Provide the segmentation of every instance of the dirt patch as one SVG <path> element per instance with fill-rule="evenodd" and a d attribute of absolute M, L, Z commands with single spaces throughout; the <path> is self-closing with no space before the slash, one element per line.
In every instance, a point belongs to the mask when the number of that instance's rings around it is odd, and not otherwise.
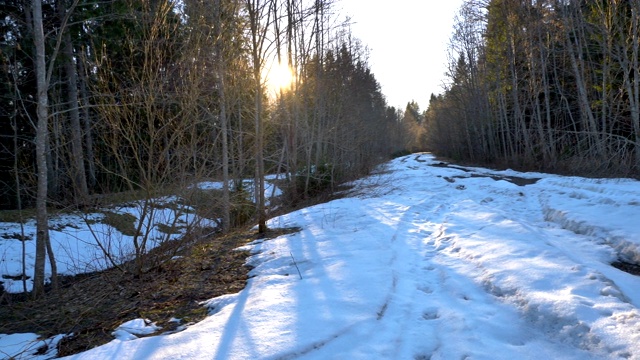
<path fill-rule="evenodd" d="M 496 181 L 503 180 L 507 181 L 514 184 L 518 186 L 525 186 L 534 184 L 538 182 L 541 178 L 526 178 L 513 176 L 499 175 L 491 175 L 487 174 L 471 173 L 474 171 L 460 166 L 452 165 L 443 161 L 438 163 L 432 164 L 429 166 L 446 168 L 450 168 L 463 171 L 472 174 L 468 175 L 473 178 L 490 178 Z M 452 178 L 446 177 L 443 178 L 449 182 L 456 182 Z M 461 179 L 468 178 L 465 176 L 454 176 L 453 178 L 457 178 Z"/>
<path fill-rule="evenodd" d="M 50 292 L 37 301 L 25 300 L 21 294 L 4 294 L 0 299 L 0 333 L 13 333 L 34 332 L 46 337 L 58 334 L 74 334 L 61 341 L 58 347 L 59 357 L 74 354 L 106 343 L 112 340 L 111 332 L 121 323 L 136 318 L 146 318 L 160 326 L 163 333 L 176 330 L 177 326 L 198 322 L 207 316 L 207 309 L 198 303 L 220 295 L 239 292 L 245 287 L 249 269 L 244 264 L 249 253 L 234 249 L 260 237 L 270 238 L 300 230 L 298 229 L 274 229 L 259 237 L 255 231 L 238 231 L 225 236 L 209 235 L 192 240 L 191 245 L 170 260 L 138 276 L 113 269 L 95 273 L 62 278 L 58 294 Z M 180 323 L 172 322 L 172 318 L 182 319 Z"/>
<path fill-rule="evenodd" d="M 633 275 L 639 276 L 640 274 L 640 265 L 619 260 L 620 261 L 613 262 L 611 265 L 616 268 L 623 271 Z"/>
<path fill-rule="evenodd" d="M 416 155 L 414 159 L 415 161 L 424 163 L 428 161 L 420 158 L 422 156 L 419 154 L 417 155 Z"/>
<path fill-rule="evenodd" d="M 449 163 L 444 162 L 440 162 L 438 163 L 430 164 L 429 166 L 435 167 L 450 168 L 460 170 L 466 172 L 471 172 L 472 170 L 467 169 L 463 167 L 458 166 L 449 164 Z"/>
<path fill-rule="evenodd" d="M 534 184 L 538 182 L 541 178 L 526 178 L 511 176 L 483 175 L 485 174 L 471 174 L 471 177 L 477 177 L 490 178 L 496 181 L 503 180 L 507 181 L 514 184 L 518 186 L 525 186 Z"/>

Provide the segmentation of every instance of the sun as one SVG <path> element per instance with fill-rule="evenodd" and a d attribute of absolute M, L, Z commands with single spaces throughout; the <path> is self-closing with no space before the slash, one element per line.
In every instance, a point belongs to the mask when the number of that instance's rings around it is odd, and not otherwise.
<path fill-rule="evenodd" d="M 271 64 L 271 66 L 266 68 L 264 76 L 269 90 L 272 92 L 278 93 L 281 90 L 286 90 L 290 88 L 294 80 L 294 74 L 291 68 L 287 64 L 275 62 Z"/>

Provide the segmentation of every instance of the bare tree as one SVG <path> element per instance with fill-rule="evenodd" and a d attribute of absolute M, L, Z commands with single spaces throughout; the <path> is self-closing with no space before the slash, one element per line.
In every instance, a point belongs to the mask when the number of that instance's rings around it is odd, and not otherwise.
<path fill-rule="evenodd" d="M 32 4 L 33 32 L 36 52 L 35 59 L 37 86 L 37 128 L 35 141 L 36 145 L 36 159 L 38 175 L 36 207 L 36 218 L 37 224 L 34 274 L 33 297 L 40 297 L 44 292 L 46 250 L 49 239 L 47 205 L 48 189 L 46 151 L 46 146 L 48 135 L 48 84 L 46 72 L 45 45 L 42 11 L 42 0 L 34 0 Z"/>
<path fill-rule="evenodd" d="M 271 44 L 268 40 L 269 29 L 272 24 L 272 9 L 274 5 L 274 0 L 245 0 L 245 9 L 248 15 L 248 23 L 250 40 L 249 43 L 253 68 L 254 89 L 255 93 L 254 95 L 255 155 L 255 196 L 258 226 L 258 232 L 262 234 L 266 232 L 265 183 L 264 146 L 264 126 L 263 114 L 264 110 L 263 103 L 264 89 L 262 75 L 262 71 L 265 65 L 268 52 L 272 49 Z"/>
<path fill-rule="evenodd" d="M 74 53 L 71 35 L 68 28 L 65 28 L 62 37 L 63 44 L 62 48 L 64 71 L 67 81 L 67 102 L 71 131 L 71 175 L 76 204 L 88 204 L 89 192 L 86 177 L 82 130 L 80 122 L 80 106 L 78 92 L 78 83 L 77 68 L 75 64 L 76 57 Z M 67 7 L 64 0 L 58 0 L 58 15 L 61 21 L 65 19 Z"/>

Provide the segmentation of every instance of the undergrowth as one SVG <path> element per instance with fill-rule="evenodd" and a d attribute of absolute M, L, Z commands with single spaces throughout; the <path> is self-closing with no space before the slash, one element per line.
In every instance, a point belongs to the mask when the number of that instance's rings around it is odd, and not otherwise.
<path fill-rule="evenodd" d="M 114 269 L 61 278 L 61 286 L 57 294 L 50 290 L 43 298 L 36 300 L 25 299 L 22 294 L 3 294 L 0 306 L 0 333 L 6 334 L 31 332 L 47 337 L 59 334 L 71 334 L 58 344 L 58 356 L 72 355 L 106 343 L 113 339 L 112 332 L 123 322 L 137 318 L 146 318 L 162 328 L 161 333 L 175 331 L 178 326 L 198 322 L 207 316 L 207 310 L 199 302 L 221 295 L 238 292 L 245 287 L 249 269 L 244 264 L 249 253 L 235 249 L 262 236 L 251 230 L 244 229 L 223 236 L 211 234 L 192 233 L 180 241 L 190 243 L 171 260 L 139 276 Z M 272 237 L 300 230 L 296 229 L 272 229 L 265 236 Z M 170 319 L 181 319 L 180 324 Z M 169 241 L 166 246 L 176 246 Z M 155 251 L 164 251 L 161 247 Z"/>

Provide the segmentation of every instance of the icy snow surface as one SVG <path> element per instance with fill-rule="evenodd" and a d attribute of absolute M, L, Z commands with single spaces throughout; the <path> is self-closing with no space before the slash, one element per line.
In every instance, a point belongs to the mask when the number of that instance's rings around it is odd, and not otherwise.
<path fill-rule="evenodd" d="M 637 261 L 640 254 L 640 182 L 626 179 L 605 180 L 469 168 L 439 163 L 430 154 L 416 154 L 390 161 L 381 173 L 356 182 L 359 195 L 310 207 L 270 220 L 269 227 L 301 226 L 302 232 L 246 245 L 253 254 L 247 262 L 254 267 L 245 290 L 205 302 L 211 316 L 179 333 L 123 341 L 117 340 L 68 359 L 640 359 L 640 279 L 610 266 L 615 260 Z M 526 186 L 515 185 L 516 177 L 529 179 Z"/>

